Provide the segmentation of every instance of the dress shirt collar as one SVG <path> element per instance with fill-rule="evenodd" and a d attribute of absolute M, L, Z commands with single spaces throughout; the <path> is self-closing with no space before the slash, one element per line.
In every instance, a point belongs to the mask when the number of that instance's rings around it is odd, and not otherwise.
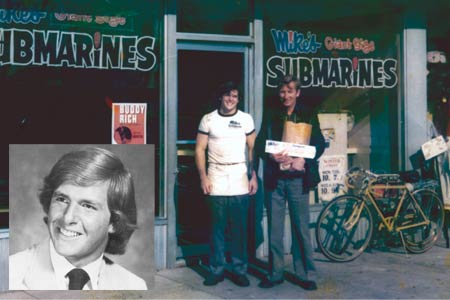
<path fill-rule="evenodd" d="M 77 267 L 73 265 L 64 257 L 58 254 L 55 249 L 53 243 L 50 238 L 50 256 L 53 267 L 54 268 L 56 277 L 57 277 L 58 285 L 61 289 L 68 289 L 69 280 L 66 276 L 68 272 Z M 88 273 L 90 280 L 83 289 L 98 290 L 98 280 L 100 271 L 104 266 L 103 254 L 98 259 L 87 265 L 81 268 Z"/>

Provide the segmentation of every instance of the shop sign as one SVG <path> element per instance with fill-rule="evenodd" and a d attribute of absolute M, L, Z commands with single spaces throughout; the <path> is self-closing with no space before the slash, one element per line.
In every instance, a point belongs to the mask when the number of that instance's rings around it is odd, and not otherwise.
<path fill-rule="evenodd" d="M 91 24 L 95 23 L 100 25 L 105 24 L 109 25 L 111 27 L 123 26 L 127 23 L 127 19 L 124 17 L 118 17 L 100 16 L 84 15 L 64 13 L 54 13 L 54 17 L 56 21 L 63 22 L 65 21 L 70 22 L 79 22 L 84 23 Z"/>
<path fill-rule="evenodd" d="M 112 108 L 112 144 L 146 144 L 146 125 L 147 103 L 113 103 Z"/>
<path fill-rule="evenodd" d="M 46 12 L 34 11 L 28 11 L 10 10 L 0 9 L 0 23 L 4 23 L 9 24 L 13 23 L 20 24 L 28 24 L 30 23 L 35 24 L 39 24 L 41 20 L 45 18 L 48 14 Z"/>
<path fill-rule="evenodd" d="M 0 67 L 4 65 L 29 66 L 29 65 L 94 69 L 106 69 L 149 71 L 156 66 L 156 56 L 154 51 L 156 37 L 148 36 L 136 36 L 103 34 L 98 31 L 94 33 L 77 32 L 57 30 L 51 30 L 12 28 L 0 28 Z M 48 14 L 37 12 L 25 12 L 10 10 L 0 10 L 0 23 L 10 23 L 34 25 L 40 23 Z M 118 17 L 96 17 L 68 14 L 56 14 L 55 19 L 77 22 L 95 22 L 97 27 L 101 24 L 112 27 L 126 24 L 126 19 Z"/>
<path fill-rule="evenodd" d="M 316 34 L 312 34 L 309 32 L 305 35 L 296 31 L 288 30 L 290 31 L 282 30 L 284 31 L 272 29 L 271 32 L 273 38 L 277 53 L 293 54 L 306 53 L 316 53 L 319 48 L 321 47 L 321 43 L 316 42 Z"/>
<path fill-rule="evenodd" d="M 371 52 L 375 51 L 375 42 L 371 41 L 361 38 L 356 37 L 351 40 L 348 38 L 344 40 L 338 38 L 334 38 L 330 36 L 327 36 L 324 41 L 325 48 L 330 51 L 335 50 L 351 50 L 360 51 L 365 54 L 369 54 Z"/>
<path fill-rule="evenodd" d="M 337 51 L 342 50 L 354 51 L 363 55 L 369 54 L 375 50 L 375 42 L 359 37 L 349 38 L 342 40 L 327 36 L 322 44 L 315 33 L 308 32 L 305 34 L 295 31 L 280 30 L 272 29 L 271 33 L 277 55 L 271 56 L 266 62 L 267 73 L 266 78 L 266 85 L 273 88 L 277 87 L 278 82 L 285 74 L 292 74 L 298 77 L 302 87 L 343 88 L 391 88 L 396 86 L 398 81 L 397 74 L 397 61 L 393 59 L 380 59 L 360 57 L 313 57 L 299 56 L 298 54 L 307 55 L 317 55 L 319 50 Z"/>

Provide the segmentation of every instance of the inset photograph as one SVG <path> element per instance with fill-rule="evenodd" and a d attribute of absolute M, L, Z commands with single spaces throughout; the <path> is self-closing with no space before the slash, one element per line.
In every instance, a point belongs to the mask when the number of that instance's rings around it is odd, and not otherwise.
<path fill-rule="evenodd" d="M 153 284 L 153 277 L 155 272 L 153 242 L 154 230 L 155 170 L 153 145 L 10 145 L 9 150 L 10 233 L 9 290 L 148 290 Z"/>

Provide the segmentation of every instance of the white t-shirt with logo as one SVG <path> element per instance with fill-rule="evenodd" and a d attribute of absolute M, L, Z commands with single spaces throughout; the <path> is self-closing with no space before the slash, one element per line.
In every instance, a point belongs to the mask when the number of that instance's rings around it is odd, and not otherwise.
<path fill-rule="evenodd" d="M 254 122 L 250 115 L 239 110 L 234 115 L 221 115 L 218 110 L 212 112 L 203 116 L 198 129 L 199 133 L 208 135 L 208 178 L 211 180 L 212 188 L 210 195 L 219 195 L 223 196 L 238 195 L 248 194 L 248 182 L 245 151 L 246 149 L 246 137 L 254 132 Z"/>

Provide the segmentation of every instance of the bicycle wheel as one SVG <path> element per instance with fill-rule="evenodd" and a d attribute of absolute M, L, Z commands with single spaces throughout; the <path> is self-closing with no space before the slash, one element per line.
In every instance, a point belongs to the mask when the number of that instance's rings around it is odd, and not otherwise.
<path fill-rule="evenodd" d="M 429 224 L 418 226 L 402 230 L 404 240 L 406 249 L 412 253 L 422 253 L 430 249 L 437 240 L 442 228 L 444 217 L 444 211 L 442 203 L 436 193 L 430 190 L 423 189 L 413 192 L 412 194 L 428 219 L 430 221 Z M 412 201 L 410 201 L 405 210 L 402 210 L 398 218 L 406 219 L 409 217 L 404 214 L 416 211 L 417 221 L 424 221 L 418 210 L 412 209 Z"/>
<path fill-rule="evenodd" d="M 362 199 L 358 197 L 348 195 L 344 195 L 336 198 L 326 205 L 320 214 L 316 226 L 316 241 L 322 253 L 331 260 L 339 262 L 345 262 L 353 260 L 359 256 L 367 247 L 371 238 L 373 227 L 372 216 L 369 209 Z"/>

